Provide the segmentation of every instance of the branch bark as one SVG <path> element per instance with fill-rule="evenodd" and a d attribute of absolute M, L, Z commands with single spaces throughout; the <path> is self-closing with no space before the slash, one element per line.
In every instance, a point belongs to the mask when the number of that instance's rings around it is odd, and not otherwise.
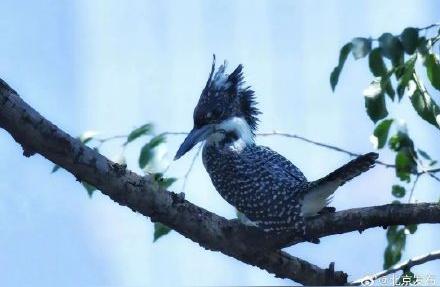
<path fill-rule="evenodd" d="M 21 99 L 16 92 L 0 79 L 0 126 L 9 132 L 12 136 L 23 148 L 23 155 L 28 156 L 38 153 L 72 173 L 77 179 L 92 184 L 117 203 L 151 218 L 153 222 L 158 221 L 172 228 L 184 236 L 198 243 L 205 249 L 222 252 L 243 262 L 264 269 L 278 277 L 291 279 L 304 285 L 341 285 L 347 283 L 347 274 L 341 271 L 334 271 L 332 263 L 328 269 L 320 268 L 299 258 L 294 257 L 278 249 L 304 241 L 294 235 L 273 237 L 262 233 L 256 228 L 244 226 L 235 220 L 227 220 L 187 201 L 177 194 L 161 189 L 151 176 L 142 177 L 109 160 L 72 137 L 47 120 Z M 309 220 L 307 224 L 307 231 L 316 238 L 379 226 L 421 223 L 440 223 L 440 205 L 422 204 L 388 205 L 347 210 L 325 215 Z"/>

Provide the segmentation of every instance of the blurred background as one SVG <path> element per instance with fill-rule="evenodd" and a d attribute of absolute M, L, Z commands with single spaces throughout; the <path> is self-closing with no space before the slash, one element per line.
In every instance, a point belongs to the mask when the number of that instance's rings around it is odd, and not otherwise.
<path fill-rule="evenodd" d="M 10 84 L 35 109 L 70 134 L 78 135 L 87 130 L 97 130 L 103 137 L 126 133 L 147 122 L 155 123 L 155 131 L 189 131 L 192 127 L 192 112 L 209 73 L 213 52 L 220 61 L 227 58 L 231 70 L 240 63 L 244 64 L 246 81 L 255 89 L 262 115 L 259 131 L 268 132 L 275 130 L 293 133 L 358 152 L 367 152 L 373 149 L 369 139 L 374 126 L 365 113 L 362 92 L 372 79 L 365 59 L 355 62 L 350 55 L 334 95 L 329 84 L 329 75 L 335 65 L 342 45 L 357 36 L 377 37 L 383 32 L 399 33 L 407 26 L 422 27 L 439 21 L 439 1 L 162 1 L 130 0 L 26 1 L 0 0 L 0 77 Z M 21 149 L 4 130 L 0 130 L 0 286 L 150 286 L 173 285 L 201 286 L 246 285 L 291 285 L 295 282 L 275 278 L 265 271 L 247 265 L 217 252 L 207 251 L 173 231 L 153 244 L 153 224 L 146 218 L 116 204 L 97 191 L 91 199 L 73 176 L 63 170 L 51 175 L 52 164 L 39 155 L 24 159 Z M 319 245 L 304 243 L 285 249 L 290 253 L 324 268 L 334 260 L 337 269 L 348 272 L 352 280 L 381 270 L 386 239 L 384 229 L 375 229 L 322 238 Z M 267 145 L 284 155 L 302 169 L 309 179 L 317 179 L 350 159 L 346 155 L 291 139 L 277 137 L 257 138 L 258 143 Z M 396 180 L 392 171 L 379 166 L 339 189 L 332 204 L 338 209 L 386 204 L 393 200 L 389 189 Z M 216 194 L 199 156 L 185 186 L 186 199 L 226 218 L 235 218 L 235 210 Z M 395 115 L 408 120 L 408 129 L 420 147 L 429 151 L 434 158 L 440 158 L 438 130 L 422 121 L 407 102 L 392 109 Z M 435 225 L 420 225 L 417 233 L 408 237 L 403 260 L 439 248 L 440 229 Z M 183 138 L 179 136 L 168 136 L 165 158 L 171 165 L 166 175 L 182 178 L 188 169 L 195 151 L 174 163 L 171 159 Z M 439 185 L 426 176 L 419 179 L 415 196 L 420 201 L 439 201 Z M 128 166 L 138 172 L 137 157 L 143 140 L 139 140 L 126 150 Z M 412 270 L 419 275 L 433 274 L 440 283 L 440 263 L 435 261 Z M 113 160 L 121 154 L 121 141 L 103 145 L 102 152 Z M 382 161 L 393 162 L 393 155 L 381 151 Z M 170 190 L 182 191 L 183 180 L 178 180 Z"/>

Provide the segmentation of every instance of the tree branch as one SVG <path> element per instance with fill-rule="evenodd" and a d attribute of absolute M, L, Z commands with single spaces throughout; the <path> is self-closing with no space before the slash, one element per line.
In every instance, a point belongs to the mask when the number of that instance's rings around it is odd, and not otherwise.
<path fill-rule="evenodd" d="M 365 282 L 372 283 L 379 278 L 383 277 L 401 270 L 403 271 L 408 270 L 414 266 L 423 264 L 431 261 L 440 259 L 440 250 L 434 251 L 428 254 L 410 259 L 400 264 L 395 265 L 395 266 L 383 271 L 379 272 L 375 274 L 369 275 L 355 281 L 349 283 L 348 285 L 352 286 L 356 286 L 360 285 Z M 370 285 L 372 284 L 367 284 Z"/>
<path fill-rule="evenodd" d="M 192 204 L 173 192 L 169 192 L 161 188 L 154 178 L 149 176 L 142 177 L 109 160 L 100 154 L 69 135 L 43 117 L 20 98 L 16 92 L 0 79 L 0 126 L 10 133 L 17 143 L 23 147 L 23 154 L 28 157 L 34 154 L 38 153 L 72 173 L 80 181 L 85 181 L 96 187 L 116 202 L 148 217 L 154 222 L 158 221 L 172 228 L 184 236 L 198 243 L 205 249 L 221 252 L 248 264 L 264 269 L 280 278 L 288 278 L 306 285 L 339 285 L 347 283 L 347 274 L 339 271 L 334 272 L 333 268 L 322 269 L 301 259 L 291 256 L 284 252 L 273 248 L 269 249 L 253 244 L 251 236 L 265 236 L 260 232 L 248 232 L 245 226 L 235 221 L 229 221 L 224 218 Z"/>
<path fill-rule="evenodd" d="M 385 227 L 395 225 L 404 225 L 428 223 L 440 223 L 440 204 L 434 203 L 418 203 L 416 204 L 390 204 L 378 206 L 358 208 L 350 209 L 322 215 L 318 217 L 308 220 L 307 225 L 307 233 L 313 238 L 319 238 L 331 235 L 347 233 L 354 231 L 362 232 L 367 229 L 377 227 Z M 294 235 L 287 236 L 279 236 L 270 240 L 270 246 L 281 247 L 285 247 L 305 241 L 303 239 Z M 260 244 L 264 244 L 262 241 Z"/>
<path fill-rule="evenodd" d="M 282 236 L 270 236 L 253 227 L 244 226 L 236 220 L 227 220 L 187 201 L 177 194 L 162 189 L 152 176 L 142 177 L 109 160 L 100 154 L 69 135 L 44 118 L 27 104 L 4 82 L 0 78 L 0 126 L 9 132 L 15 140 L 23 147 L 23 155 L 28 156 L 38 153 L 72 173 L 79 180 L 93 185 L 116 202 L 148 217 L 154 222 L 158 221 L 172 228 L 184 236 L 198 243 L 206 249 L 222 252 L 243 262 L 264 269 L 278 277 L 291 279 L 305 285 L 339 285 L 347 283 L 347 273 L 335 271 L 332 264 L 328 269 L 322 269 L 301 259 L 289 255 L 277 249 L 304 241 L 294 235 Z M 440 204 L 395 204 L 346 210 L 308 220 L 307 225 L 308 233 L 315 238 L 365 229 L 373 227 L 403 224 L 440 223 Z"/>

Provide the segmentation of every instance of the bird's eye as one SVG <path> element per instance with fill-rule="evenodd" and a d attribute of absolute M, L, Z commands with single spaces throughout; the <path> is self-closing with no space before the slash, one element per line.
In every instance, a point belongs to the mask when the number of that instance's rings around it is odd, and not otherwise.
<path fill-rule="evenodd" d="M 212 117 L 212 113 L 210 112 L 208 112 L 205 117 L 208 119 Z"/>

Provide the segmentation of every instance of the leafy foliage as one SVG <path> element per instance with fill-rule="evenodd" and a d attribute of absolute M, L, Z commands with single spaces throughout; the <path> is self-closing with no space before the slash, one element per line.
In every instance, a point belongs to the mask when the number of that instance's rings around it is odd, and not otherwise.
<path fill-rule="evenodd" d="M 413 27 L 409 27 L 404 29 L 400 36 L 401 43 L 404 50 L 407 54 L 411 55 L 416 51 L 418 44 L 419 36 L 418 29 Z"/>
<path fill-rule="evenodd" d="M 86 190 L 90 198 L 91 196 L 92 198 L 93 193 L 98 189 L 92 185 L 91 185 L 86 182 L 81 182 L 81 183 Z"/>
<path fill-rule="evenodd" d="M 432 85 L 432 86 L 438 90 L 440 90 L 440 65 L 439 60 L 437 55 L 433 53 L 430 53 L 426 56 L 425 60 L 425 64 L 427 72 L 428 77 Z"/>
<path fill-rule="evenodd" d="M 434 89 L 440 90 L 440 65 L 439 56 L 433 48 L 435 44 L 440 42 L 440 29 L 429 35 L 430 29 L 440 26 L 435 24 L 422 28 L 406 27 L 399 36 L 388 33 L 384 33 L 377 39 L 358 37 L 351 40 L 353 56 L 356 60 L 368 56 L 368 66 L 374 78 L 370 84 L 363 92 L 367 116 L 376 124 L 371 139 L 375 148 L 382 149 L 387 146 L 395 155 L 395 162 L 394 166 L 396 178 L 403 184 L 394 184 L 391 189 L 391 193 L 397 199 L 392 202 L 398 204 L 408 194 L 405 185 L 413 182 L 410 198 L 413 193 L 415 184 L 419 175 L 418 166 L 434 166 L 438 162 L 429 156 L 427 152 L 415 148 L 414 142 L 407 131 L 406 124 L 401 124 L 401 120 L 397 121 L 388 117 L 389 108 L 385 94 L 389 96 L 389 101 L 400 103 L 405 95 L 409 97 L 412 107 L 421 119 L 440 129 L 440 108 L 423 84 L 418 74 L 418 60 L 423 63 L 429 82 Z M 417 232 L 417 224 L 403 227 L 394 226 L 388 227 L 387 234 L 388 244 L 384 252 L 384 268 L 388 268 L 400 261 L 406 242 L 406 235 Z M 388 137 L 393 126 L 397 127 L 397 130 L 392 136 Z M 393 87 L 393 74 L 397 85 L 395 91 Z M 331 82 L 333 91 L 338 82 Z M 425 31 L 424 36 L 420 36 L 420 30 Z M 406 275 L 412 275 L 410 271 L 406 270 Z M 396 91 L 398 96 L 396 101 L 395 97 Z M 341 69 L 338 69 L 338 78 Z"/>
<path fill-rule="evenodd" d="M 400 261 L 402 255 L 402 251 L 404 250 L 406 243 L 406 235 L 404 229 L 397 226 L 389 226 L 386 234 L 388 245 L 385 250 L 384 255 L 384 260 L 383 269 L 387 269 Z"/>
<path fill-rule="evenodd" d="M 374 130 L 373 134 L 376 139 L 377 144 L 374 148 L 380 149 L 384 147 L 387 141 L 390 128 L 394 120 L 392 119 L 386 119 L 388 120 L 384 120 L 378 124 Z"/>
<path fill-rule="evenodd" d="M 161 173 L 157 173 L 153 174 L 153 176 L 154 180 L 158 183 L 159 186 L 165 189 L 169 188 L 173 183 L 177 181 L 177 178 L 172 177 L 168 178 L 163 177 L 163 174 Z"/>
<path fill-rule="evenodd" d="M 154 137 L 147 143 L 142 147 L 140 153 L 138 161 L 140 169 L 141 168 L 145 168 L 149 162 L 150 162 L 154 155 L 154 148 L 165 142 L 166 139 L 164 134 L 161 134 Z"/>
<path fill-rule="evenodd" d="M 135 129 L 125 136 L 117 136 L 106 138 L 101 138 L 97 137 L 98 133 L 93 131 L 88 131 L 77 137 L 78 140 L 99 152 L 99 147 L 106 142 L 107 142 L 119 139 L 123 139 L 122 148 L 122 152 L 116 160 L 116 162 L 122 165 L 126 165 L 126 160 L 124 154 L 124 152 L 129 144 L 142 137 L 151 137 L 142 147 L 138 158 L 139 167 L 144 168 L 148 165 L 155 155 L 154 149 L 166 141 L 165 134 L 152 135 L 153 130 L 153 126 L 151 123 L 147 123 Z M 173 177 L 166 177 L 161 173 L 152 173 L 153 178 L 160 187 L 166 189 L 170 187 L 177 179 Z M 169 233 L 172 229 L 158 222 L 154 223 L 154 242 L 158 240 L 161 237 Z M 86 182 L 81 182 L 81 184 L 85 189 L 91 198 L 97 188 Z M 61 166 L 55 165 L 51 172 L 53 173 L 59 170 Z"/>
<path fill-rule="evenodd" d="M 371 120 L 376 123 L 378 121 L 387 117 L 388 116 L 388 112 L 386 106 L 384 93 L 379 93 L 379 94 L 371 96 L 365 96 L 365 105 L 367 113 Z M 374 83 L 371 85 L 371 89 L 375 88 L 374 84 L 375 85 L 379 87 L 376 89 L 380 89 L 380 83 Z M 366 95 L 365 92 L 364 95 Z"/>
<path fill-rule="evenodd" d="M 389 145 L 390 149 L 396 151 L 395 162 L 396 168 L 395 166 L 396 175 L 400 180 L 409 182 L 411 179 L 411 174 L 417 172 L 416 154 L 413 141 L 406 132 L 400 131 L 391 137 L 389 141 Z"/>
<path fill-rule="evenodd" d="M 421 118 L 438 128 L 440 128 L 440 108 L 431 97 L 423 87 L 422 87 L 418 78 L 414 78 L 413 88 L 410 95 L 411 102 L 414 108 Z"/>
<path fill-rule="evenodd" d="M 388 75 L 388 71 L 382 56 L 382 53 L 381 48 L 376 48 L 374 49 L 373 49 L 369 56 L 369 64 L 370 70 L 375 77 L 379 77 L 381 78 L 380 83 L 381 94 L 383 90 L 384 91 L 389 95 L 392 100 L 394 99 L 395 93 Z"/>
<path fill-rule="evenodd" d="M 153 128 L 152 124 L 148 123 L 137 128 L 130 132 L 130 133 L 127 137 L 126 142 L 123 144 L 126 145 L 131 142 L 142 136 L 147 135 L 151 133 Z"/>
<path fill-rule="evenodd" d="M 402 67 L 403 71 L 402 77 L 401 77 L 397 87 L 397 91 L 399 99 L 399 101 L 401 100 L 404 94 L 404 92 L 409 83 L 409 82 L 413 77 L 415 65 L 417 59 L 417 55 L 413 55 Z"/>
<path fill-rule="evenodd" d="M 416 73 L 415 66 L 417 59 L 416 50 L 424 58 L 424 62 L 429 80 L 433 87 L 440 90 L 440 68 L 439 57 L 433 51 L 433 45 L 440 40 L 440 30 L 433 38 L 419 37 L 419 28 L 409 27 L 404 29 L 400 35 L 394 35 L 390 33 L 383 33 L 376 41 L 370 38 L 358 37 L 354 38 L 349 45 L 347 44 L 341 49 L 340 56 L 340 60 L 330 76 L 330 80 L 333 91 L 337 84 L 342 67 L 348 54 L 350 49 L 353 55 L 356 60 L 369 55 L 369 66 L 373 76 L 380 78 L 374 80 L 364 92 L 366 110 L 369 117 L 374 122 L 387 117 L 388 113 L 385 99 L 382 94 L 386 93 L 393 102 L 395 94 L 390 77 L 393 73 L 398 81 L 397 92 L 400 101 L 404 95 L 405 90 L 409 88 L 411 83 L 414 79 Z M 435 102 L 426 90 L 422 86 L 420 79 L 418 79 L 416 88 L 412 89 L 410 94 L 412 105 L 421 118 L 427 121 L 438 128 L 440 127 L 440 108 Z M 384 58 L 390 61 L 392 68 L 388 69 Z M 405 61 L 405 54 L 411 57 Z M 377 42 L 377 46 L 373 47 L 373 42 Z M 435 27 L 432 25 L 424 29 Z"/>
<path fill-rule="evenodd" d="M 332 89 L 333 90 L 334 90 L 339 80 L 339 76 L 341 72 L 347 58 L 352 48 L 352 43 L 348 43 L 342 47 L 340 53 L 338 66 L 335 67 L 330 76 L 330 81 Z"/>
<path fill-rule="evenodd" d="M 60 169 L 60 166 L 58 165 L 54 165 L 52 169 L 51 173 L 54 173 Z"/>
<path fill-rule="evenodd" d="M 163 236 L 168 234 L 172 229 L 161 223 L 157 222 L 155 223 L 154 224 L 154 231 L 153 242 L 155 242 L 160 238 Z"/>
<path fill-rule="evenodd" d="M 371 38 L 367 39 L 367 38 L 366 38 L 359 37 L 355 38 L 351 41 L 352 47 L 351 51 L 353 56 L 356 60 L 364 57 L 368 55 L 368 54 L 371 50 L 372 44 L 372 40 Z"/>
<path fill-rule="evenodd" d="M 392 188 L 392 193 L 395 197 L 400 198 L 404 197 L 406 192 L 405 188 L 403 186 L 397 185 L 393 185 Z"/>

